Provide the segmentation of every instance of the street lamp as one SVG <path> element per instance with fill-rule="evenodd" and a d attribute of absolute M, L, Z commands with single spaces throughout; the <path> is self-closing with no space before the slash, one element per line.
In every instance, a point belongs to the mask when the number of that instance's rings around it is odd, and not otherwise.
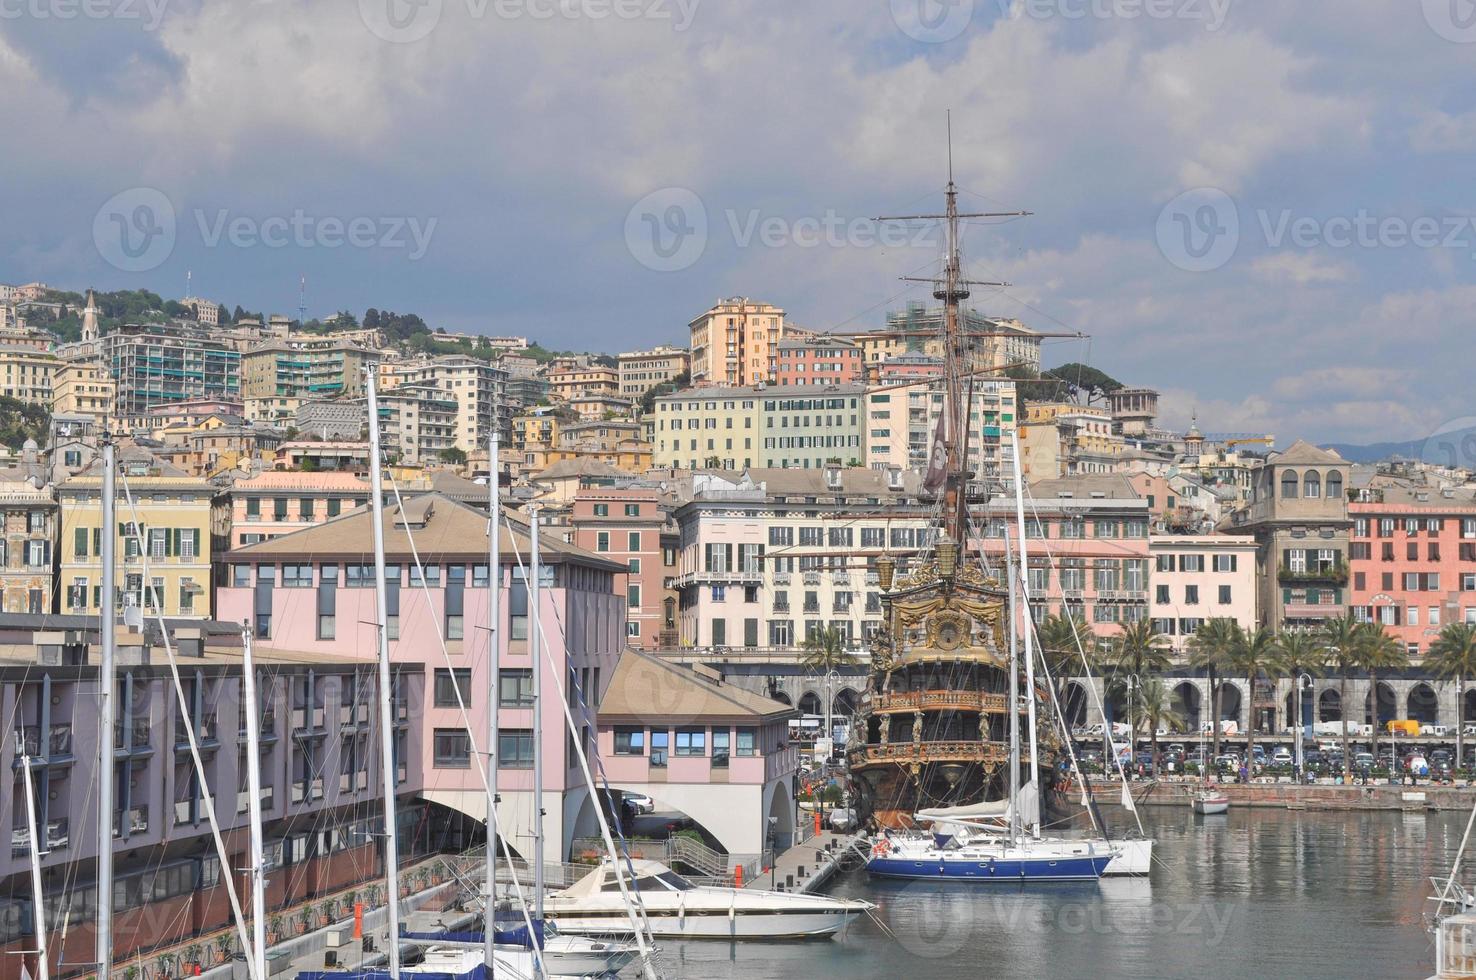
<path fill-rule="evenodd" d="M 1296 679 L 1296 697 L 1297 712 L 1294 728 L 1296 735 L 1295 747 L 1296 770 L 1299 781 L 1303 776 L 1305 767 L 1305 739 L 1307 734 L 1304 722 L 1304 697 L 1312 691 L 1313 680 L 1309 673 L 1303 672 Z"/>
<path fill-rule="evenodd" d="M 1127 678 L 1128 692 L 1128 702 L 1127 706 L 1129 727 L 1128 740 L 1130 755 L 1130 764 L 1136 763 L 1136 733 L 1133 708 L 1135 697 L 1135 692 L 1140 688 L 1140 682 L 1137 674 L 1129 674 Z"/>

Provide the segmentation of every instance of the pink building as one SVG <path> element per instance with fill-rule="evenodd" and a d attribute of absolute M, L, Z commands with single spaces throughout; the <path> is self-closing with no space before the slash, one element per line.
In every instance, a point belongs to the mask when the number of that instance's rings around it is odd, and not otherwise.
<path fill-rule="evenodd" d="M 895 355 L 873 366 L 876 373 L 876 380 L 881 386 L 920 380 L 943 378 L 944 373 L 944 363 L 942 359 L 925 354 L 910 352 Z"/>
<path fill-rule="evenodd" d="M 628 572 L 623 578 L 627 607 L 625 637 L 630 646 L 651 650 L 676 646 L 677 616 L 676 590 L 672 587 L 677 561 L 677 532 L 658 489 L 651 487 L 582 487 L 574 493 L 570 516 L 576 546 L 627 566 Z"/>
<path fill-rule="evenodd" d="M 422 797 L 484 821 L 485 791 L 457 696 L 460 691 L 479 750 L 484 750 L 488 702 L 488 528 L 487 514 L 431 492 L 386 509 L 384 519 L 391 659 L 429 675 L 422 694 L 404 708 L 421 746 Z M 320 656 L 373 663 L 376 656 L 376 611 L 370 510 L 362 509 L 302 530 L 230 551 L 224 557 L 217 609 L 220 620 L 252 623 L 262 655 L 283 654 L 311 662 Z M 616 586 L 626 567 L 543 535 L 541 616 L 552 664 L 541 664 L 545 824 L 551 861 L 567 854 L 572 836 L 595 832 L 594 809 L 566 734 L 563 691 L 576 680 L 592 707 L 610 680 L 623 645 L 624 601 Z M 529 855 L 533 814 L 532 660 L 529 641 L 529 596 L 517 561 L 528 557 L 526 526 L 515 522 L 517 533 L 504 533 L 495 584 L 500 590 L 500 820 L 510 847 Z M 575 708 L 586 746 L 594 744 L 593 713 Z M 416 571 L 411 542 L 425 565 L 423 579 Z"/>
<path fill-rule="evenodd" d="M 862 380 L 863 364 L 860 347 L 847 341 L 824 336 L 780 340 L 776 345 L 771 370 L 772 380 L 775 385 L 804 385 L 849 383 Z"/>
<path fill-rule="evenodd" d="M 223 551 L 267 540 L 327 521 L 368 503 L 369 483 L 351 473 L 335 472 L 268 471 L 248 479 L 239 480 L 216 497 L 212 515 L 212 532 L 217 550 Z"/>
<path fill-rule="evenodd" d="M 1363 621 L 1379 621 L 1405 644 L 1412 657 L 1422 657 L 1443 625 L 1453 622 L 1476 622 L 1476 492 L 1469 488 L 1450 489 L 1406 487 L 1361 490 L 1348 507 L 1353 526 L 1349 555 L 1351 612 Z"/>
<path fill-rule="evenodd" d="M 1120 475 L 1100 474 L 1045 480 L 1030 484 L 1026 503 L 1030 588 L 1036 620 L 1068 611 L 1088 624 L 1100 636 L 1116 634 L 1121 624 L 1146 619 L 1149 605 L 1149 503 Z M 1005 550 L 1005 529 L 1008 524 L 1011 539 L 1018 547 L 1013 499 L 994 499 L 985 512 L 983 548 L 993 561 L 1002 562 Z"/>
<path fill-rule="evenodd" d="M 598 744 L 608 778 L 624 789 L 649 795 L 660 809 L 678 809 L 700 822 L 729 851 L 730 865 L 789 846 L 793 841 L 799 749 L 790 743 L 787 722 L 799 714 L 794 708 L 726 682 L 715 670 L 686 667 L 644 654 L 630 653 L 623 657 L 600 705 Z"/>

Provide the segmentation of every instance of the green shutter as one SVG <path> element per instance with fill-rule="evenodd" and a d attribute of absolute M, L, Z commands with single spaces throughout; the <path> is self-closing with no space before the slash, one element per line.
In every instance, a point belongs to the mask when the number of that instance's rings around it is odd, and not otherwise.
<path fill-rule="evenodd" d="M 74 532 L 74 546 L 75 556 L 79 558 L 85 558 L 88 554 L 88 529 L 84 528 L 76 528 Z"/>
<path fill-rule="evenodd" d="M 100 556 L 101 552 L 101 546 L 100 542 L 101 532 L 101 528 L 94 528 L 92 531 L 92 551 Z"/>
<path fill-rule="evenodd" d="M 166 528 L 165 541 L 165 557 L 173 557 L 177 552 L 178 529 Z"/>
<path fill-rule="evenodd" d="M 190 529 L 192 539 L 193 549 L 196 561 L 203 561 L 204 559 L 201 549 L 201 533 L 199 529 Z"/>

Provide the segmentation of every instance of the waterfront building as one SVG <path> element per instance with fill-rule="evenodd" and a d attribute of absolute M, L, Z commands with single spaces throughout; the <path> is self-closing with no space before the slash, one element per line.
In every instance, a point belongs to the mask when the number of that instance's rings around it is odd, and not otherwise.
<path fill-rule="evenodd" d="M 158 602 L 166 616 L 204 619 L 211 615 L 211 501 L 215 488 L 209 483 L 160 460 L 144 450 L 123 448 L 118 451 L 118 522 L 115 552 L 118 562 L 117 577 L 122 604 L 153 610 Z M 96 464 L 81 475 L 66 480 L 55 489 L 60 508 L 59 559 L 57 569 L 61 611 L 72 614 L 97 614 L 101 592 L 101 478 Z"/>
<path fill-rule="evenodd" d="M 487 589 L 500 588 L 500 793 L 499 822 L 513 850 L 531 854 L 532 798 L 532 649 L 529 639 L 528 591 L 517 561 L 528 561 L 528 536 L 520 521 L 501 534 L 502 551 L 495 576 L 489 575 L 487 513 L 429 492 L 385 508 L 383 531 L 388 565 L 390 658 L 400 668 L 410 667 L 433 680 L 408 710 L 424 733 L 418 768 L 426 775 L 421 797 L 481 822 L 486 816 L 486 796 L 467 728 L 481 746 L 487 727 Z M 301 531 L 232 550 L 223 557 L 224 583 L 217 590 L 219 613 L 224 620 L 251 622 L 263 653 L 291 651 L 308 659 L 356 650 L 372 665 L 376 641 L 371 511 L 362 509 Z M 567 860 L 572 837 L 595 832 L 594 806 L 571 750 L 562 708 L 570 679 L 574 677 L 592 710 L 612 676 L 624 639 L 624 597 L 616 593 L 616 581 L 628 568 L 545 535 L 542 540 L 542 626 L 546 637 L 542 715 L 546 823 L 550 861 Z M 583 745 L 594 744 L 593 715 L 577 710 Z M 426 565 L 424 575 L 416 572 L 411 543 Z M 457 706 L 457 690 L 468 707 L 470 725 Z"/>
<path fill-rule="evenodd" d="M 1352 525 L 1349 547 L 1350 601 L 1354 616 L 1365 622 L 1379 622 L 1404 644 L 1413 660 L 1421 659 L 1444 625 L 1455 622 L 1476 622 L 1476 488 L 1428 486 L 1377 486 L 1359 490 L 1347 506 Z"/>
<path fill-rule="evenodd" d="M 1232 512 L 1220 530 L 1254 536 L 1257 543 L 1258 609 L 1262 625 L 1277 631 L 1299 628 L 1315 628 L 1348 612 L 1349 534 L 1352 528 L 1346 495 L 1350 466 L 1340 455 L 1299 440 L 1284 452 L 1273 453 L 1255 473 L 1248 504 Z"/>
<path fill-rule="evenodd" d="M 683 666 L 643 653 L 629 652 L 622 656 L 599 706 L 598 748 L 607 777 L 625 791 L 649 795 L 661 810 L 676 809 L 696 819 L 726 849 L 730 865 L 787 849 L 794 841 L 796 808 L 795 795 L 801 750 L 789 737 L 788 721 L 799 714 L 787 704 L 736 687 L 711 668 Z"/>
<path fill-rule="evenodd" d="M 240 352 L 208 336 L 198 326 L 152 325 L 126 325 L 102 337 L 103 358 L 117 386 L 117 411 L 120 416 L 141 414 L 158 405 L 168 405 L 200 398 L 224 398 L 240 400 Z"/>
<path fill-rule="evenodd" d="M 654 460 L 657 467 L 744 469 L 751 467 L 789 467 L 818 469 L 837 459 L 843 464 L 858 463 L 864 455 L 862 402 L 866 391 L 861 385 L 758 386 L 733 388 L 715 386 L 690 389 L 655 398 Z"/>
<path fill-rule="evenodd" d="M 1159 394 L 1155 389 L 1123 387 L 1109 393 L 1107 399 L 1114 432 L 1127 437 L 1143 437 L 1154 430 L 1158 411 Z"/>
<path fill-rule="evenodd" d="M 722 298 L 709 310 L 690 321 L 691 378 L 694 385 L 735 386 L 752 385 L 767 382 L 772 374 L 776 345 L 786 334 L 784 311 L 776 306 L 744 297 Z"/>
<path fill-rule="evenodd" d="M 771 379 L 776 385 L 830 384 L 850 383 L 865 380 L 860 347 L 844 339 L 822 335 L 811 337 L 791 337 L 780 340 L 774 347 L 774 358 Z"/>
<path fill-rule="evenodd" d="M 1206 619 L 1229 618 L 1248 631 L 1256 628 L 1259 622 L 1256 601 L 1256 539 L 1247 535 L 1187 534 L 1151 534 L 1149 541 L 1152 593 L 1148 612 L 1155 630 L 1181 656 L 1187 652 L 1189 640 Z"/>
<path fill-rule="evenodd" d="M 653 486 L 630 485 L 609 487 L 584 487 L 574 491 L 569 516 L 575 546 L 628 566 L 623 581 L 626 599 L 625 635 L 628 646 L 652 650 L 675 646 L 677 592 L 674 587 L 678 534 L 662 492 Z"/>
<path fill-rule="evenodd" d="M 631 416 L 635 408 L 635 403 L 629 400 L 606 394 L 587 392 L 568 399 L 565 404 L 581 419 L 590 420 Z"/>
<path fill-rule="evenodd" d="M 400 384 L 378 395 L 378 411 L 385 452 L 401 464 L 421 465 L 438 460 L 443 453 L 458 446 L 458 424 L 461 408 L 457 400 L 445 390 L 430 381 Z"/>
<path fill-rule="evenodd" d="M 618 394 L 625 399 L 638 399 L 656 386 L 673 382 L 682 375 L 690 373 L 691 357 L 689 350 L 666 345 L 661 345 L 652 349 L 622 353 L 617 356 L 618 384 Z"/>
<path fill-rule="evenodd" d="M 941 381 L 943 377 L 944 359 L 920 353 L 897 353 L 874 365 L 870 365 L 867 374 L 867 380 L 874 384 L 885 386 L 927 380 Z"/>

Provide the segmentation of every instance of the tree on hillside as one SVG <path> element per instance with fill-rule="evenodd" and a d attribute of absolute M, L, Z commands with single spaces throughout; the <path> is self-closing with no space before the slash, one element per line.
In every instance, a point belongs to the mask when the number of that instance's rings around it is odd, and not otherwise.
<path fill-rule="evenodd" d="M 1122 383 L 1096 368 L 1077 362 L 1071 362 L 1044 372 L 1043 377 L 1055 378 L 1064 384 L 1071 395 L 1081 403 L 1086 404 L 1105 400 L 1109 394 L 1124 387 Z"/>

